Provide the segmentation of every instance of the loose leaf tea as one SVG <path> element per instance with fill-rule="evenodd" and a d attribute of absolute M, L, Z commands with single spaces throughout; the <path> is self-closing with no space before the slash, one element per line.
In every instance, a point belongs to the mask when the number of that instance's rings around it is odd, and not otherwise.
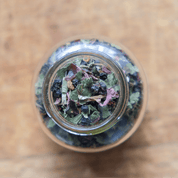
<path fill-rule="evenodd" d="M 72 63 L 68 64 L 61 68 L 57 72 L 57 78 L 61 79 L 55 79 L 52 85 L 51 90 L 55 105 L 62 105 L 63 109 L 63 113 L 60 109 L 60 111 L 66 120 L 74 124 L 85 126 L 89 126 L 94 124 L 99 123 L 110 116 L 116 107 L 119 96 L 118 92 L 120 88 L 119 82 L 112 71 L 99 61 L 97 61 L 91 57 L 82 56 L 84 57 L 79 59 L 76 58 Z M 107 106 L 108 103 L 113 101 L 115 99 L 114 104 L 112 110 Z M 58 84 L 57 81 L 62 81 L 62 83 Z M 53 89 L 57 86 L 57 91 Z M 92 107 L 90 102 L 94 102 Z M 61 91 L 59 95 L 59 91 Z"/>
<path fill-rule="evenodd" d="M 45 127 L 49 132 L 52 135 L 61 143 L 62 142 L 69 146 L 75 146 L 75 148 L 86 148 L 95 149 L 112 144 L 116 146 L 116 142 L 122 138 L 132 129 L 136 122 L 142 107 L 144 95 L 143 94 L 143 85 L 138 68 L 125 52 L 117 45 L 96 39 L 77 39 L 60 46 L 46 61 L 41 68 L 35 85 L 36 105 L 40 114 L 41 120 Z M 86 136 L 74 134 L 60 126 L 54 122 L 51 115 L 45 110 L 43 96 L 44 86 L 46 76 L 50 77 L 48 73 L 53 66 L 69 55 L 73 55 L 72 60 L 68 60 L 66 64 L 63 63 L 56 73 L 54 78 L 48 84 L 52 87 L 48 89 L 51 98 L 50 102 L 54 107 L 59 115 L 68 122 L 74 124 L 74 127 L 90 127 L 101 123 L 111 116 L 113 116 L 113 114 L 116 109 L 118 103 L 122 97 L 122 83 L 120 87 L 117 76 L 117 72 L 97 58 L 97 54 L 102 54 L 99 56 L 109 56 L 108 61 L 113 62 L 121 69 L 128 86 L 128 91 L 124 94 L 129 96 L 124 113 L 120 117 L 116 117 L 117 123 L 108 129 L 96 134 Z M 80 50 L 94 54 L 95 55 L 85 55 L 81 54 Z"/>

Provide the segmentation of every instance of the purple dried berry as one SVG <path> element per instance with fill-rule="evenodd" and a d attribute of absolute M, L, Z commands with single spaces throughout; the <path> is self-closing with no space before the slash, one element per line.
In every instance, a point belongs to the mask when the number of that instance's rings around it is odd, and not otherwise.
<path fill-rule="evenodd" d="M 76 87 L 79 83 L 79 80 L 77 79 L 73 79 L 72 82 L 73 85 L 76 89 Z"/>
<path fill-rule="evenodd" d="M 82 115 L 81 121 L 81 125 L 85 126 L 89 126 L 91 122 L 91 121 L 90 117 L 86 118 L 83 116 Z"/>
<path fill-rule="evenodd" d="M 100 73 L 100 79 L 105 80 L 107 79 L 107 74 L 105 73 Z"/>
<path fill-rule="evenodd" d="M 95 84 L 96 85 L 92 85 L 91 89 L 93 94 L 97 94 L 99 91 L 100 87 L 99 86 Z"/>
<path fill-rule="evenodd" d="M 81 109 L 83 113 L 87 113 L 89 110 L 88 106 L 86 105 L 82 105 Z"/>

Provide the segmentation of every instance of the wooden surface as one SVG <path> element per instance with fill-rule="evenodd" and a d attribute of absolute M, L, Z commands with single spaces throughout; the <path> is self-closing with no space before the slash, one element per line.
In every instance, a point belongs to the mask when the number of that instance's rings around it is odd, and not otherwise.
<path fill-rule="evenodd" d="M 0 178 L 16 177 L 29 178 L 34 177 L 41 178 L 74 177 L 117 177 L 132 178 L 169 177 L 174 178 L 178 177 L 178 61 L 178 0 L 69 0 L 0 0 L 0 114 Z M 31 105 L 31 82 L 36 66 L 44 54 L 54 45 L 58 42 L 74 35 L 87 34 L 100 34 L 120 42 L 131 50 L 139 60 L 145 70 L 149 83 L 150 96 L 149 100 L 148 109 L 144 120 L 140 127 L 133 137 L 119 147 L 113 149 L 102 153 L 90 154 L 77 153 L 66 149 L 59 146 L 49 139 L 43 132 L 40 127 Z"/>

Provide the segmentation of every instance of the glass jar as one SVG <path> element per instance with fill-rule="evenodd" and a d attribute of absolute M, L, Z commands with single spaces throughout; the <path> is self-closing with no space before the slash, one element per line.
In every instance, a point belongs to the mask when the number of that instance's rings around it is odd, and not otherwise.
<path fill-rule="evenodd" d="M 137 129 L 143 119 L 147 103 L 147 84 L 145 75 L 142 68 L 134 56 L 124 47 L 120 44 L 111 42 L 108 39 L 84 36 L 84 37 L 70 39 L 60 43 L 50 51 L 37 67 L 33 85 L 33 104 L 41 125 L 45 133 L 58 144 L 75 151 L 84 152 L 97 152 L 109 149 L 119 145 L 129 138 Z"/>

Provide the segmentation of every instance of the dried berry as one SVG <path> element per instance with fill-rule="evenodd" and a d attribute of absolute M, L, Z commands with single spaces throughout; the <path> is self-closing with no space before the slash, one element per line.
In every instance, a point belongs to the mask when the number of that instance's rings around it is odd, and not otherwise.
<path fill-rule="evenodd" d="M 88 106 L 87 105 L 83 105 L 81 108 L 81 109 L 83 113 L 87 113 L 89 110 Z"/>
<path fill-rule="evenodd" d="M 97 68 L 96 67 L 95 65 L 92 69 L 92 72 L 94 76 L 99 76 L 100 74 Z"/>
<path fill-rule="evenodd" d="M 77 88 L 75 87 L 79 84 L 79 80 L 78 79 L 74 79 L 73 81 L 72 79 L 72 83 L 75 88 Z"/>
<path fill-rule="evenodd" d="M 99 85 L 94 84 L 95 85 L 92 85 L 91 89 L 92 91 L 93 96 L 94 95 L 98 93 L 100 88 Z"/>
<path fill-rule="evenodd" d="M 91 122 L 91 121 L 90 117 L 86 118 L 83 116 L 82 115 L 81 121 L 81 125 L 85 126 L 89 126 Z"/>
<path fill-rule="evenodd" d="M 79 112 L 76 105 L 74 101 L 70 100 L 69 105 L 70 108 L 72 108 L 70 109 L 74 111 L 74 113 L 78 114 Z"/>
<path fill-rule="evenodd" d="M 61 88 L 62 82 L 62 80 L 60 79 L 56 79 L 56 81 L 55 79 L 51 88 L 52 93 L 54 91 L 56 91 Z"/>
<path fill-rule="evenodd" d="M 53 93 L 53 97 L 55 98 L 57 98 L 61 97 L 61 92 L 59 88 L 57 91 L 56 89 Z"/>
<path fill-rule="evenodd" d="M 104 82 L 100 82 L 100 89 L 101 87 L 100 93 L 102 94 L 106 94 L 107 92 L 107 87 L 105 83 Z"/>
<path fill-rule="evenodd" d="M 105 73 L 100 73 L 100 79 L 105 80 L 107 79 L 107 74 Z"/>

